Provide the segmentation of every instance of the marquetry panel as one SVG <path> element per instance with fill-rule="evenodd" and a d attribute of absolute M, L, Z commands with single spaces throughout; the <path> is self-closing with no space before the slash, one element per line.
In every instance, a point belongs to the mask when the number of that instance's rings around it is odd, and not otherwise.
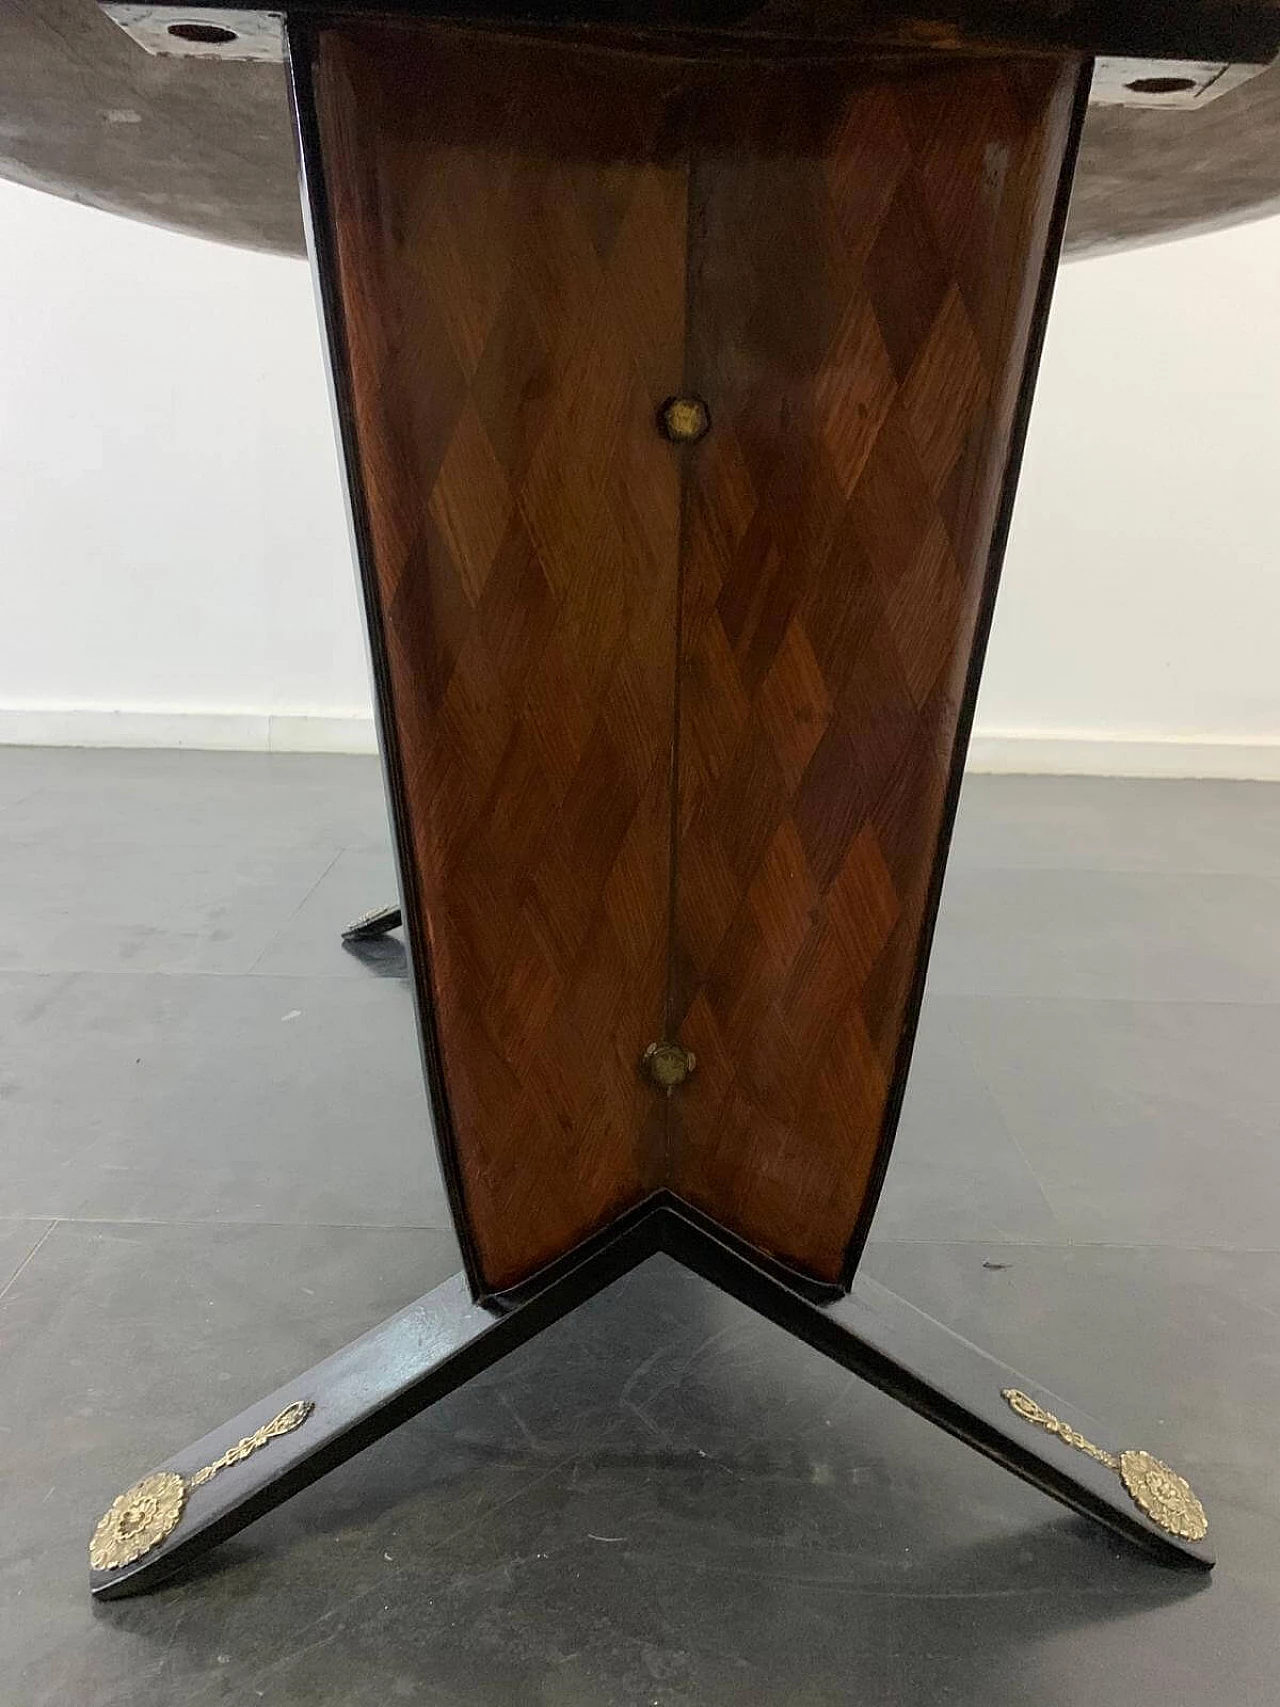
<path fill-rule="evenodd" d="M 948 790 L 1044 246 L 1069 125 L 1075 70 L 1047 60 L 715 58 L 426 27 L 348 26 L 319 32 L 314 87 L 344 340 L 335 351 L 353 419 L 374 632 L 424 1014 L 449 1114 L 443 1132 L 477 1280 L 488 1290 L 513 1286 L 655 1190 L 675 1192 L 760 1248 L 817 1278 L 835 1280 L 878 1181 L 913 1026 Z M 706 400 L 711 428 L 697 444 L 670 444 L 656 427 L 662 400 L 689 391 Z M 640 1070 L 645 1047 L 663 1038 L 694 1051 L 697 1070 L 667 1097 Z"/>
<path fill-rule="evenodd" d="M 654 1185 L 666 1113 L 637 1069 L 643 1048 L 661 1032 L 669 911 L 671 742 L 680 473 L 653 426 L 654 407 L 681 379 L 685 274 L 685 164 L 663 157 L 667 71 L 535 44 L 387 28 L 322 37 L 317 84 L 379 610 L 390 668 L 387 689 L 429 956 L 428 970 L 466 1212 L 486 1283 L 507 1286 L 576 1242 Z"/>
<path fill-rule="evenodd" d="M 1050 63 L 974 62 L 899 70 L 756 69 L 748 87 L 726 86 L 717 110 L 718 143 L 694 161 L 688 376 L 710 407 L 714 430 L 691 454 L 683 567 L 676 977 L 679 1040 L 697 1054 L 698 1070 L 678 1098 L 673 1187 L 755 1244 L 813 1275 L 837 1279 L 887 1132 L 891 1084 L 904 1065 L 943 808 L 1045 235 L 1065 142 L 1074 74 Z"/>

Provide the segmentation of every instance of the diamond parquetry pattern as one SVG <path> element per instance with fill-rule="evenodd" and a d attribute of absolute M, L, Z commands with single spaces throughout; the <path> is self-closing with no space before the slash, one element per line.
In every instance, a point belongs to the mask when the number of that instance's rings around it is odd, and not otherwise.
<path fill-rule="evenodd" d="M 487 1284 L 510 1286 L 655 1189 L 672 1189 L 760 1247 L 812 1274 L 835 1279 L 870 1185 L 906 1031 L 954 742 L 1070 98 L 1069 74 L 1048 64 L 984 62 L 910 71 L 717 66 L 571 49 L 382 27 L 329 33 L 317 85 L 380 621 L 455 1155 L 469 1229 Z M 684 387 L 707 399 L 713 428 L 699 446 L 675 449 L 654 430 L 657 405 Z M 644 1046 L 666 1034 L 697 1053 L 697 1071 L 669 1102 L 639 1072 Z"/>

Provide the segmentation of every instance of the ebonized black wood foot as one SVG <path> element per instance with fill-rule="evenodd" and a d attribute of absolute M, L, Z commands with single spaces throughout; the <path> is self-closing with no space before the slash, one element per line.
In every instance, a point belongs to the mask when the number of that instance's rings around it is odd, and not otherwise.
<path fill-rule="evenodd" d="M 1116 1473 L 1013 1413 L 1001 1394 L 1016 1387 L 1065 1423 L 1112 1449 L 1128 1444 L 880 1286 L 860 1279 L 852 1295 L 826 1304 L 807 1299 L 677 1205 L 659 1201 L 520 1301 L 473 1302 L 461 1273 L 172 1459 L 163 1469 L 186 1480 L 292 1405 L 311 1403 L 306 1420 L 189 1493 L 174 1532 L 130 1564 L 91 1572 L 91 1590 L 101 1600 L 138 1593 L 158 1583 L 511 1351 L 652 1255 L 662 1251 L 1041 1490 L 1170 1563 L 1208 1567 L 1214 1561 L 1203 1545 L 1166 1532 L 1137 1508 Z"/>
<path fill-rule="evenodd" d="M 378 938 L 399 927 L 402 922 L 402 909 L 398 904 L 374 909 L 360 916 L 345 927 L 341 934 L 343 942 L 361 942 Z"/>

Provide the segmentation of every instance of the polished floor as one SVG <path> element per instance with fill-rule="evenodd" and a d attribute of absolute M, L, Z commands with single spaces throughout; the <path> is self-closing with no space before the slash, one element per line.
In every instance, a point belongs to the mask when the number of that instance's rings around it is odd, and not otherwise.
<path fill-rule="evenodd" d="M 356 956 L 339 946 L 340 925 L 394 893 L 377 767 L 353 758 L 0 750 L 0 1707 L 236 1704 L 469 1707 L 1112 1707 L 1275 1707 L 1280 1681 L 1280 786 L 973 778 L 966 789 L 904 1125 L 866 1264 L 874 1276 L 1110 1424 L 1109 1446 L 1146 1445 L 1184 1470 L 1206 1502 L 1220 1565 L 1210 1580 L 1161 1568 L 1096 1531 L 664 1262 L 654 1262 L 489 1374 L 246 1531 L 181 1584 L 95 1609 L 86 1596 L 85 1539 L 100 1509 L 138 1474 L 451 1273 L 456 1257 L 431 1148 L 398 940 Z"/>

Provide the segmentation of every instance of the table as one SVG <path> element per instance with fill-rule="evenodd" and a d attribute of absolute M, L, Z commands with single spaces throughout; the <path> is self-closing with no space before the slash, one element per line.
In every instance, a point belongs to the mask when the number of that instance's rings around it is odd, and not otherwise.
<path fill-rule="evenodd" d="M 1274 8 L 962 5 L 926 17 L 898 5 L 647 6 L 592 0 L 549 13 L 459 18 L 350 3 L 340 16 L 301 0 L 284 20 L 239 8 L 107 8 L 143 40 L 287 57 L 369 638 L 425 1069 L 465 1272 L 189 1448 L 117 1502 L 95 1533 L 92 1592 L 105 1598 L 149 1587 L 644 1261 L 663 1251 L 1038 1487 L 1173 1564 L 1208 1565 L 1200 1503 L 1176 1473 L 857 1274 L 897 1123 L 1090 79 L 1112 98 L 1203 97 L 1275 48 Z"/>

